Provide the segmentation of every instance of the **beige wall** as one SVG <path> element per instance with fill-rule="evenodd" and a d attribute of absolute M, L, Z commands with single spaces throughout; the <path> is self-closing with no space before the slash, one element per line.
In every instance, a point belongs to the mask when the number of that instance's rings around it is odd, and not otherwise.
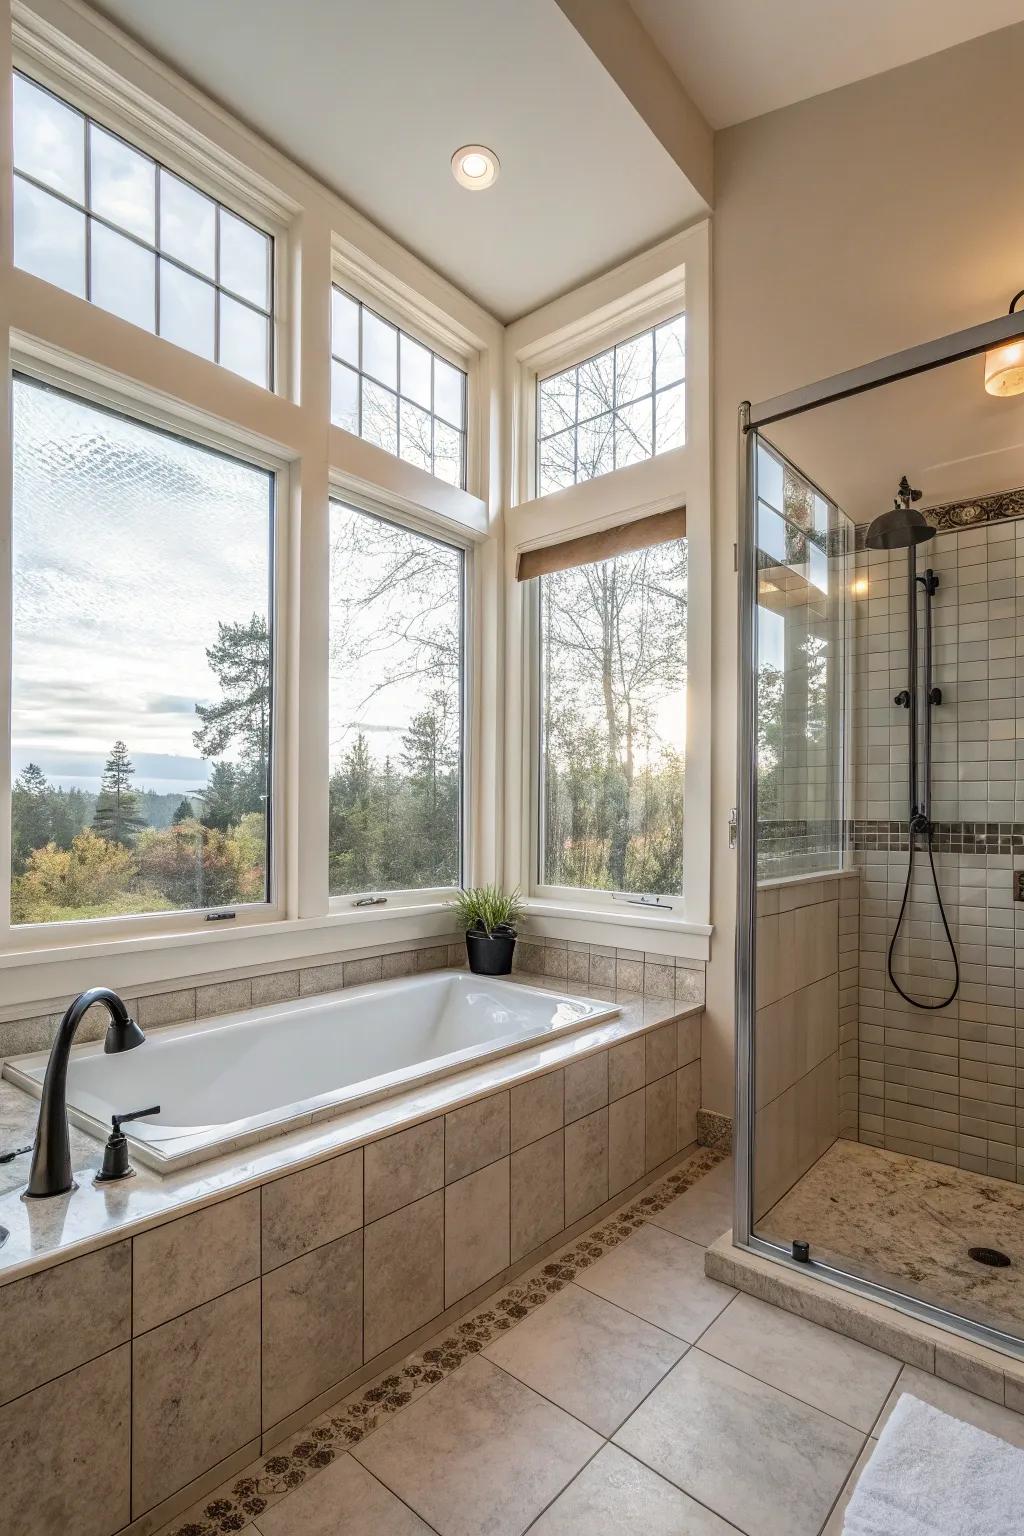
<path fill-rule="evenodd" d="M 704 1107 L 731 1113 L 733 1092 L 733 958 L 735 859 L 728 847 L 727 817 L 735 799 L 735 540 L 736 412 L 740 401 L 764 397 L 998 314 L 1024 281 L 1024 176 L 1020 156 L 1019 91 L 1024 72 L 1024 24 L 723 132 L 716 137 L 716 204 L 713 233 L 713 349 L 715 376 L 715 574 L 716 630 L 714 696 L 713 913 L 716 931 L 708 977 L 704 1051 Z"/>

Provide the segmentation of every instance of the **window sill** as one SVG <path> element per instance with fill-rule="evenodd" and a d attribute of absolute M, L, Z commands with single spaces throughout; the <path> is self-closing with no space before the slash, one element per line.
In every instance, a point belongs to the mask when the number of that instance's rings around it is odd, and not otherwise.
<path fill-rule="evenodd" d="M 714 925 L 695 923 L 679 917 L 656 916 L 650 911 L 611 911 L 606 906 L 594 907 L 540 898 L 531 898 L 525 901 L 527 924 L 524 937 L 557 938 L 627 949 L 648 950 L 681 958 L 707 962 L 710 957 L 710 942 Z"/>
<path fill-rule="evenodd" d="M 28 1011 L 46 1012 L 48 1003 L 63 1007 L 68 998 L 95 984 L 126 991 L 224 979 L 315 963 L 341 955 L 349 958 L 455 933 L 455 922 L 447 902 L 439 901 L 415 906 L 335 912 L 319 917 L 254 922 L 238 928 L 136 934 L 43 948 L 23 948 L 0 953 L 3 999 L 2 1018 L 24 1017 Z"/>

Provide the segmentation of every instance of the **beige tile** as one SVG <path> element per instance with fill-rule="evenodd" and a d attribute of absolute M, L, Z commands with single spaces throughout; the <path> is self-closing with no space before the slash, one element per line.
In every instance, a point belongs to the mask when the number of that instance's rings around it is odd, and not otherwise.
<path fill-rule="evenodd" d="M 608 1108 L 603 1108 L 565 1127 L 565 1224 L 569 1226 L 593 1210 L 608 1198 Z"/>
<path fill-rule="evenodd" d="M 647 1218 L 651 1222 L 703 1246 L 708 1246 L 723 1233 L 731 1229 L 734 1211 L 733 1168 L 732 1159 L 726 1159 L 698 1180 L 693 1186 L 662 1209 Z"/>
<path fill-rule="evenodd" d="M 900 1371 L 900 1361 L 751 1297 L 740 1294 L 699 1340 L 702 1350 L 866 1433 L 871 1429 Z"/>
<path fill-rule="evenodd" d="M 567 950 L 550 943 L 545 943 L 542 950 L 542 974 L 547 977 L 565 982 L 568 975 L 568 961 Z"/>
<path fill-rule="evenodd" d="M 695 1014 L 678 1020 L 676 1025 L 677 1035 L 677 1066 L 684 1067 L 701 1055 L 701 1015 Z"/>
<path fill-rule="evenodd" d="M 664 1479 L 612 1444 L 607 1444 L 530 1528 L 530 1536 L 659 1536 L 735 1536 L 735 1530 Z"/>
<path fill-rule="evenodd" d="M 645 963 L 643 974 L 643 995 L 665 999 L 674 999 L 674 981 L 675 969 L 673 964 Z"/>
<path fill-rule="evenodd" d="M 564 1137 L 560 1129 L 512 1153 L 510 1161 L 511 1263 L 515 1261 L 558 1234 L 564 1227 Z"/>
<path fill-rule="evenodd" d="M 957 1418 L 974 1425 L 1024 1450 L 1024 1416 L 911 1366 L 904 1367 L 872 1431 L 875 1437 L 879 1436 L 901 1394 L 907 1393 Z"/>
<path fill-rule="evenodd" d="M 137 1006 L 137 1017 L 142 1029 L 195 1019 L 196 1015 L 196 989 L 184 989 L 176 991 L 161 993 L 139 999 Z"/>
<path fill-rule="evenodd" d="M 344 962 L 338 961 L 320 965 L 302 968 L 300 972 L 300 996 L 305 997 L 343 989 L 344 982 Z"/>
<path fill-rule="evenodd" d="M 506 1267 L 510 1261 L 510 1189 L 509 1158 L 503 1158 L 447 1186 L 445 1192 L 445 1307 L 451 1305 Z"/>
<path fill-rule="evenodd" d="M 971 1341 L 951 1338 L 948 1343 L 936 1343 L 935 1373 L 939 1378 L 1001 1405 L 1004 1401 L 1005 1382 L 1001 1356 Z"/>
<path fill-rule="evenodd" d="M 508 1154 L 510 1145 L 509 1128 L 509 1093 L 503 1092 L 448 1113 L 445 1117 L 445 1182 L 453 1182 Z"/>
<path fill-rule="evenodd" d="M 11 1536 L 107 1536 L 127 1523 L 130 1517 L 130 1346 L 125 1344 L 0 1408 L 0 1466 L 3 1470 L 0 1498 L 0 1528 Z"/>
<path fill-rule="evenodd" d="M 6 1402 L 107 1351 L 130 1338 L 131 1302 L 131 1243 L 120 1242 L 6 1285 L 0 1292 L 3 1346 L 0 1350 L 0 1403 Z"/>
<path fill-rule="evenodd" d="M 299 995 L 299 970 L 291 970 L 252 977 L 252 996 L 253 1006 L 262 1006 L 297 999 Z"/>
<path fill-rule="evenodd" d="M 438 1117 L 365 1146 L 365 1221 L 369 1223 L 442 1187 L 444 1182 L 444 1129 L 442 1117 Z"/>
<path fill-rule="evenodd" d="M 359 1368 L 363 1362 L 362 1345 L 363 1234 L 359 1230 L 307 1253 L 262 1278 L 262 1391 L 264 1428 L 270 1427 Z"/>
<path fill-rule="evenodd" d="M 363 1220 L 363 1150 L 357 1149 L 269 1183 L 262 1186 L 262 1258 L 264 1271 L 268 1271 L 320 1245 L 343 1236 L 360 1226 Z"/>
<path fill-rule="evenodd" d="M 565 1066 L 565 1120 L 567 1124 L 595 1111 L 608 1102 L 608 1052 L 601 1051 L 580 1061 Z"/>
<path fill-rule="evenodd" d="M 821 1536 L 843 1536 L 843 1529 L 845 1521 L 845 1513 L 858 1480 L 868 1461 L 874 1448 L 874 1442 L 870 1439 L 865 1446 L 846 1483 L 843 1488 L 828 1520 L 822 1531 Z"/>
<path fill-rule="evenodd" d="M 430 1529 L 407 1507 L 348 1454 L 341 1454 L 332 1465 L 258 1515 L 260 1536 L 430 1536 Z"/>
<path fill-rule="evenodd" d="M 645 1042 L 643 1036 L 637 1036 L 609 1049 L 609 1099 L 613 1101 L 641 1088 L 645 1082 Z"/>
<path fill-rule="evenodd" d="M 354 1450 L 355 1457 L 437 1531 L 456 1536 L 518 1536 L 602 1445 L 599 1436 L 489 1362 L 475 1356 L 429 1393 L 386 1422 Z"/>
<path fill-rule="evenodd" d="M 737 1293 L 730 1288 L 704 1276 L 704 1249 L 657 1227 L 646 1225 L 579 1274 L 576 1283 L 688 1342 L 694 1342 Z"/>
<path fill-rule="evenodd" d="M 862 1449 L 863 1434 L 721 1362 L 693 1348 L 616 1434 L 616 1443 L 750 1536 L 816 1536 Z"/>
<path fill-rule="evenodd" d="M 681 1150 L 697 1140 L 697 1113 L 700 1107 L 701 1075 L 700 1060 L 695 1060 L 678 1071 L 675 1076 L 676 1086 L 676 1149 Z"/>
<path fill-rule="evenodd" d="M 132 1275 L 133 1333 L 140 1334 L 258 1276 L 260 1265 L 260 1194 L 255 1190 L 199 1210 L 141 1234 L 133 1240 Z"/>
<path fill-rule="evenodd" d="M 648 1172 L 673 1156 L 676 1150 L 676 1118 L 677 1092 L 674 1074 L 649 1083 L 646 1088 L 645 1114 L 646 1118 L 646 1167 Z"/>
<path fill-rule="evenodd" d="M 643 960 L 622 959 L 617 957 L 615 965 L 615 976 L 614 985 L 618 991 L 625 992 L 642 993 L 643 985 Z"/>
<path fill-rule="evenodd" d="M 419 948 L 414 951 L 415 957 L 415 969 L 417 973 L 438 969 L 443 969 L 447 963 L 447 945 L 437 945 Z"/>
<path fill-rule="evenodd" d="M 675 999 L 680 1002 L 704 1005 L 706 984 L 705 972 L 703 968 L 690 968 L 677 966 L 675 974 Z"/>
<path fill-rule="evenodd" d="M 551 1133 L 563 1125 L 564 1087 L 564 1072 L 560 1069 L 511 1088 L 510 1109 L 511 1129 L 510 1144 L 513 1151 Z"/>
<path fill-rule="evenodd" d="M 344 962 L 344 986 L 349 987 L 371 983 L 382 979 L 382 957 L 378 955 Z"/>
<path fill-rule="evenodd" d="M 440 1190 L 365 1227 L 364 1359 L 368 1360 L 444 1311 L 444 1196 Z"/>
<path fill-rule="evenodd" d="M 590 964 L 589 985 L 614 988 L 616 984 L 616 964 L 614 955 L 607 955 L 596 953 L 592 950 L 590 956 Z"/>
<path fill-rule="evenodd" d="M 672 1023 L 647 1033 L 644 1038 L 646 1058 L 645 1071 L 645 1082 L 650 1083 L 676 1070 L 677 1045 L 676 1040 L 676 1025 Z"/>
<path fill-rule="evenodd" d="M 203 1018 L 248 1009 L 252 1006 L 252 981 L 248 978 L 209 984 L 196 988 L 196 1017 Z"/>
<path fill-rule="evenodd" d="M 634 1092 L 613 1101 L 609 1107 L 609 1151 L 608 1156 L 609 1178 L 609 1197 L 643 1177 L 645 1160 L 645 1090 L 640 1088 Z"/>
<path fill-rule="evenodd" d="M 685 1343 L 587 1290 L 571 1284 L 509 1332 L 500 1336 L 483 1352 L 490 1359 L 606 1437 L 610 1436 L 684 1352 Z"/>
<path fill-rule="evenodd" d="M 416 969 L 415 962 L 415 951 L 408 950 L 385 954 L 381 957 L 382 963 L 382 979 L 393 979 L 414 974 Z"/>
<path fill-rule="evenodd" d="M 256 1280 L 134 1339 L 132 1352 L 132 1515 L 134 1519 L 256 1437 L 260 1429 L 260 1284 Z"/>

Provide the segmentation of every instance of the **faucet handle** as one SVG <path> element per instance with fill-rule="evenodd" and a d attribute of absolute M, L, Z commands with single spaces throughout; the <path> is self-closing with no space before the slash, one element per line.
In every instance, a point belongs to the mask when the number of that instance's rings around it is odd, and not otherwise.
<path fill-rule="evenodd" d="M 160 1113 L 161 1106 L 158 1105 L 127 1112 L 119 1115 L 117 1114 L 110 1116 L 114 1135 L 121 1135 L 121 1127 L 124 1123 L 141 1118 L 145 1116 Z"/>

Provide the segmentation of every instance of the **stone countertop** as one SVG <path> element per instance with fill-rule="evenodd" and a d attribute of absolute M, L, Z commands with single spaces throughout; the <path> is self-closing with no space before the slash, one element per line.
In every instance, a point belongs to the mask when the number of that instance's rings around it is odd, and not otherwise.
<path fill-rule="evenodd" d="M 29 1153 L 0 1166 L 0 1224 L 10 1234 L 0 1247 L 0 1285 L 161 1223 L 216 1200 L 237 1193 L 450 1110 L 474 1098 L 542 1074 L 662 1024 L 703 1011 L 703 1006 L 644 996 L 589 986 L 584 996 L 616 1003 L 622 1011 L 612 1020 L 553 1039 L 317 1123 L 164 1175 L 137 1164 L 135 1178 L 100 1186 L 92 1181 L 102 1157 L 102 1142 L 70 1124 L 70 1147 L 77 1190 L 39 1202 L 21 1199 L 28 1177 Z M 0 1153 L 33 1142 L 39 1100 L 0 1077 Z M 518 973 L 507 979 L 525 986 L 561 991 L 551 979 Z"/>

